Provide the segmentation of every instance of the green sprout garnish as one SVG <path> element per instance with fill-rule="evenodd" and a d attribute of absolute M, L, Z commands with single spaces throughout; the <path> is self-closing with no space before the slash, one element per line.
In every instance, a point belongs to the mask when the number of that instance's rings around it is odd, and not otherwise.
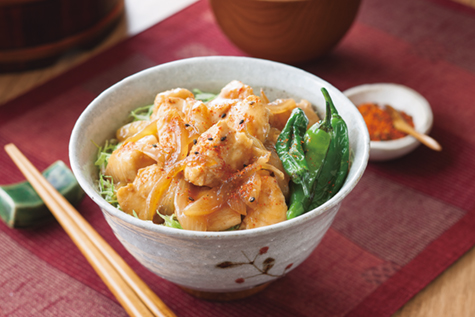
<path fill-rule="evenodd" d="M 240 224 L 236 225 L 225 230 L 223 231 L 231 231 L 238 230 L 240 226 Z"/>
<path fill-rule="evenodd" d="M 98 148 L 98 152 L 96 160 L 94 164 L 95 165 L 99 167 L 101 174 L 104 173 L 108 163 L 108 161 L 113 151 L 114 151 L 119 148 L 122 143 L 119 143 L 116 139 L 106 140 L 104 147 L 101 147 L 94 143 Z"/>
<path fill-rule="evenodd" d="M 98 188 L 99 186 L 99 194 L 109 203 L 115 207 L 119 209 L 120 209 L 120 207 L 117 198 L 117 191 L 116 191 L 112 177 L 103 175 L 102 173 L 99 173 Z"/>
<path fill-rule="evenodd" d="M 198 100 L 205 102 L 208 102 L 212 100 L 217 97 L 217 94 L 215 94 L 203 92 L 201 90 L 197 89 L 193 89 L 192 91 L 195 96 L 195 99 Z"/>
<path fill-rule="evenodd" d="M 132 122 L 137 121 L 146 121 L 150 120 L 150 118 L 153 112 L 153 105 L 147 105 L 149 106 L 140 107 L 132 111 L 131 112 L 129 116 L 130 117 L 132 117 Z"/>
<path fill-rule="evenodd" d="M 120 207 L 117 198 L 117 191 L 114 185 L 113 180 L 111 176 L 106 176 L 102 173 L 104 173 L 108 163 L 108 161 L 113 151 L 117 149 L 121 144 L 117 142 L 118 141 L 113 139 L 106 141 L 103 147 L 98 146 L 94 143 L 98 148 L 98 152 L 96 160 L 94 164 L 99 167 L 99 175 L 98 182 L 99 194 L 109 203 L 120 210 Z"/>
<path fill-rule="evenodd" d="M 168 227 L 180 229 L 183 229 L 177 218 L 175 214 L 173 214 L 169 216 L 160 214 L 157 209 L 157 213 L 164 221 L 163 225 Z"/>

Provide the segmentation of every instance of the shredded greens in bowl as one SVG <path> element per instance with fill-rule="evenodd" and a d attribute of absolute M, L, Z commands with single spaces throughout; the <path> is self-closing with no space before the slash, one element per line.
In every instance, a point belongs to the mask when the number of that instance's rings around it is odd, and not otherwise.
<path fill-rule="evenodd" d="M 147 105 L 149 106 L 140 107 L 134 110 L 132 110 L 129 116 L 131 119 L 132 117 L 132 122 L 139 121 L 149 120 L 153 112 L 153 105 Z"/>
<path fill-rule="evenodd" d="M 118 142 L 114 139 L 110 139 L 112 140 L 107 140 L 103 147 L 96 145 L 98 148 L 98 152 L 96 160 L 94 164 L 99 168 L 98 186 L 99 194 L 109 203 L 120 210 L 121 210 L 120 206 L 117 199 L 117 191 L 114 185 L 112 177 L 104 175 L 104 173 L 108 163 L 108 161 L 113 151 L 115 151 L 122 144 Z"/>
<path fill-rule="evenodd" d="M 193 89 L 192 91 L 195 96 L 195 99 L 206 103 L 216 98 L 217 96 L 217 94 L 215 94 L 204 92 L 198 89 Z"/>

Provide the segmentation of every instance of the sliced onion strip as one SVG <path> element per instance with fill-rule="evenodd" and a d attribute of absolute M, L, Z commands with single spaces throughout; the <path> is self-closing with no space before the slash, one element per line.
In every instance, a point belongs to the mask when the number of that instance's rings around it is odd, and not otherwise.
<path fill-rule="evenodd" d="M 208 221 L 208 216 L 189 216 L 184 213 L 184 209 L 190 204 L 189 195 L 191 185 L 186 181 L 184 179 L 180 173 L 179 180 L 175 197 L 175 213 L 179 222 L 183 229 L 188 230 L 203 231 L 207 231 Z"/>
<path fill-rule="evenodd" d="M 180 172 L 185 168 L 186 160 L 182 160 L 171 166 L 167 167 L 153 187 L 147 198 L 147 202 L 146 206 L 148 211 L 149 219 L 153 219 L 153 217 L 158 207 L 162 197 L 164 193 L 169 187 L 171 182 L 179 172 Z"/>
<path fill-rule="evenodd" d="M 290 111 L 297 107 L 297 106 L 294 99 L 278 99 L 266 105 L 266 106 L 272 114 L 278 114 Z"/>
<path fill-rule="evenodd" d="M 123 146 L 128 143 L 133 142 L 135 142 L 141 139 L 146 136 L 151 135 L 157 135 L 157 120 L 156 120 L 154 121 L 153 121 L 144 128 L 132 136 L 126 139 L 122 145 Z"/>

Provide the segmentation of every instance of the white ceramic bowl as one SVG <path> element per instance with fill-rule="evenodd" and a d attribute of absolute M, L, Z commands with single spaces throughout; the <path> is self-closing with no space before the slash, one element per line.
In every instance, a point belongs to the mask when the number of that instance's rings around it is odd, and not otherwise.
<path fill-rule="evenodd" d="M 374 84 L 367 84 L 354 87 L 343 92 L 356 106 L 362 103 L 372 102 L 382 106 L 388 104 L 400 111 L 404 111 L 413 118 L 415 130 L 421 133 L 428 134 L 433 125 L 433 116 L 431 108 L 428 102 L 424 97 L 414 90 L 408 87 L 402 85 L 389 83 L 378 83 Z M 410 135 L 399 139 L 386 141 L 370 141 L 370 161 L 384 161 L 399 158 L 409 153 L 419 146 L 420 142 Z"/>
<path fill-rule="evenodd" d="M 199 57 L 168 63 L 145 70 L 125 79 L 106 90 L 89 105 L 79 118 L 72 132 L 69 149 L 72 169 L 79 183 L 88 195 L 98 204 L 117 237 L 134 257 L 150 270 L 162 277 L 187 289 L 205 292 L 232 292 L 237 293 L 258 287 L 286 274 L 307 258 L 319 243 L 332 222 L 343 200 L 359 181 L 366 167 L 369 154 L 369 137 L 362 117 L 350 101 L 338 90 L 318 77 L 291 66 L 259 59 L 240 57 Z M 354 154 L 352 166 L 344 186 L 332 199 L 320 207 L 297 218 L 270 226 L 249 230 L 221 232 L 197 232 L 170 228 L 137 219 L 114 208 L 97 193 L 95 183 L 98 173 L 93 163 L 97 150 L 92 141 L 99 144 L 114 136 L 115 130 L 125 123 L 130 110 L 152 103 L 156 94 L 165 90 L 178 87 L 190 89 L 196 88 L 210 92 L 219 92 L 222 87 L 234 79 L 238 79 L 254 88 L 256 92 L 263 88 L 270 99 L 289 97 L 308 99 L 319 111 L 324 111 L 324 100 L 319 88 L 326 87 L 349 128 L 350 144 Z M 235 265 L 232 263 L 247 263 L 254 259 L 254 265 L 248 264 Z"/>

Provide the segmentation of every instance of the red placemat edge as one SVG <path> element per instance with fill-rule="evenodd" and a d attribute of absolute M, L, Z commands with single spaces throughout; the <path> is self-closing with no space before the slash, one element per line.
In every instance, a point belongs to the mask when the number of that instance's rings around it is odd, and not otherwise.
<path fill-rule="evenodd" d="M 389 312 L 388 316 L 393 314 L 413 297 L 428 285 L 443 272 L 459 259 L 475 245 L 475 232 L 472 230 L 475 225 L 475 209 L 466 214 L 463 218 L 445 232 L 437 239 L 425 248 L 421 253 L 368 296 L 357 306 L 348 313 L 347 316 L 382 316 Z M 414 283 L 411 277 L 415 275 L 421 275 L 425 277 L 419 278 L 419 282 Z M 444 254 L 444 257 L 439 257 L 439 254 Z M 456 239 L 461 236 L 465 239 Z"/>

